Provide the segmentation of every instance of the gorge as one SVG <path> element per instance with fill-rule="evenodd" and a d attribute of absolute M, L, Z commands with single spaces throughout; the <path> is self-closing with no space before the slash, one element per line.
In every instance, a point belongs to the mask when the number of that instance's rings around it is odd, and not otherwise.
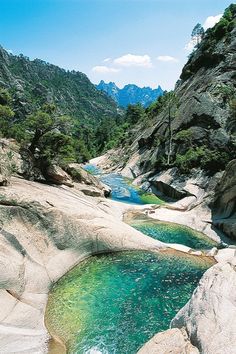
<path fill-rule="evenodd" d="M 236 123 L 235 118 L 236 6 L 232 3 L 219 22 L 205 33 L 201 42 L 190 56 L 174 91 L 163 95 L 145 109 L 135 106 L 126 115 L 104 94 L 98 91 L 82 73 L 66 71 L 48 63 L 10 54 L 0 49 L 0 308 L 0 354 L 136 354 L 236 354 L 236 345 Z"/>

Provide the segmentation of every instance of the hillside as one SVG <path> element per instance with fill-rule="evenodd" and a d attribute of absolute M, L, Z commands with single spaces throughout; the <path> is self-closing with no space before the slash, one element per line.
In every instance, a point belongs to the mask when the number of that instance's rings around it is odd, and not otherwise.
<path fill-rule="evenodd" d="M 14 109 L 17 118 L 23 119 L 26 114 L 30 113 L 41 106 L 46 102 L 54 102 L 63 114 L 68 114 L 79 119 L 81 121 L 94 125 L 103 118 L 109 118 L 117 116 L 117 107 L 114 101 L 102 92 L 98 91 L 84 73 L 73 71 L 68 71 L 38 59 L 32 61 L 28 58 L 22 55 L 17 56 L 10 54 L 0 46 L 0 86 L 8 89 L 14 99 Z"/>
<path fill-rule="evenodd" d="M 141 88 L 136 85 L 132 84 L 126 85 L 121 89 L 116 86 L 115 82 L 105 83 L 102 79 L 101 82 L 96 86 L 98 90 L 105 92 L 109 96 L 121 107 L 126 107 L 130 104 L 135 104 L 139 103 L 145 107 L 147 107 L 159 97 L 163 94 L 163 90 L 159 85 L 157 89 L 153 89 L 149 87 L 145 87 Z"/>

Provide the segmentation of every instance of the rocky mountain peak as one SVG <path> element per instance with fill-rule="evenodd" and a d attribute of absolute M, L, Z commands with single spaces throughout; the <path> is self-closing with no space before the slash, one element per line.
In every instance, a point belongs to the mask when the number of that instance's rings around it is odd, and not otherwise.
<path fill-rule="evenodd" d="M 160 85 L 155 89 L 148 87 L 140 87 L 134 84 L 127 84 L 121 89 L 113 82 L 105 83 L 102 79 L 101 82 L 96 86 L 98 90 L 105 92 L 108 96 L 112 97 L 118 105 L 122 107 L 126 107 L 130 104 L 135 104 L 139 103 L 146 107 L 154 101 L 164 93 Z"/>

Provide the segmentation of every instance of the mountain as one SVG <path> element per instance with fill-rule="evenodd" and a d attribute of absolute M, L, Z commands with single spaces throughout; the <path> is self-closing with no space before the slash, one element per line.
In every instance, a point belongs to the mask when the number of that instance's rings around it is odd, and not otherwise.
<path fill-rule="evenodd" d="M 153 102 L 160 96 L 163 94 L 163 90 L 159 85 L 157 89 L 153 89 L 149 87 L 145 87 L 141 88 L 133 84 L 126 85 L 121 89 L 118 88 L 114 82 L 106 83 L 101 79 L 101 82 L 96 86 L 98 90 L 105 92 L 108 96 L 112 97 L 115 102 L 121 107 L 126 107 L 130 104 L 134 104 L 141 103 L 145 107 L 149 106 Z"/>
<path fill-rule="evenodd" d="M 81 121 L 95 125 L 103 118 L 117 117 L 117 106 L 115 102 L 102 92 L 96 89 L 94 85 L 90 82 L 86 75 L 77 71 L 68 71 L 39 59 L 32 60 L 22 55 L 17 56 L 10 54 L 0 46 L 0 86 L 8 89 L 14 99 L 14 109 L 17 118 L 23 119 L 25 116 L 41 106 L 46 102 L 54 102 L 62 113 L 71 115 Z"/>

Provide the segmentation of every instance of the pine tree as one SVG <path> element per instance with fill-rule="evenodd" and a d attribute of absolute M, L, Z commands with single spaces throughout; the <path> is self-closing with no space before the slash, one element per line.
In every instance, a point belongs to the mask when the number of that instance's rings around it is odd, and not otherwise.
<path fill-rule="evenodd" d="M 204 34 L 204 30 L 201 24 L 199 22 L 193 29 L 191 36 L 192 41 L 194 45 L 194 47 L 198 47 L 203 38 Z"/>

